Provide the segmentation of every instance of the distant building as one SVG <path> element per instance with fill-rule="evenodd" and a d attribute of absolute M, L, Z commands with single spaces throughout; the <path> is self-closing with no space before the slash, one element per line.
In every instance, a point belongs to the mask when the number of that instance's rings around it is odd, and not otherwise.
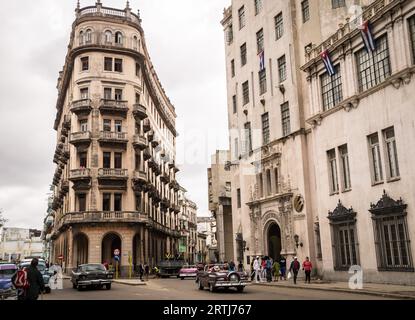
<path fill-rule="evenodd" d="M 198 217 L 197 219 L 198 229 L 198 233 L 206 235 L 206 247 L 207 253 L 206 262 L 215 262 L 219 260 L 219 255 L 217 250 L 216 229 L 216 222 L 215 217 L 212 216 L 208 217 Z"/>
<path fill-rule="evenodd" d="M 191 264 L 195 263 L 197 259 L 197 205 L 185 196 L 186 191 L 183 187 L 179 192 L 179 203 L 180 207 L 179 220 L 179 225 L 181 236 L 179 243 L 179 251 L 183 256 L 186 261 Z"/>
<path fill-rule="evenodd" d="M 10 228 L 2 227 L 0 230 L 0 260 L 9 262 L 18 261 L 27 257 L 43 257 L 43 245 L 41 237 L 41 231 L 32 229 L 14 228 Z"/>
<path fill-rule="evenodd" d="M 197 234 L 197 238 L 196 257 L 195 263 L 205 263 L 207 262 L 208 254 L 209 253 L 208 250 L 206 243 L 207 235 L 203 233 L 198 232 Z"/>

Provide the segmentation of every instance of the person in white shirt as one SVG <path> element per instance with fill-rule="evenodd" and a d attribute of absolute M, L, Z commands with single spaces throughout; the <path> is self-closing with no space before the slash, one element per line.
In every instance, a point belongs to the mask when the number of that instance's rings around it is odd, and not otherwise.
<path fill-rule="evenodd" d="M 255 273 L 255 280 L 257 284 L 258 282 L 258 278 L 260 275 L 260 269 L 261 267 L 259 262 L 259 258 L 258 255 L 254 261 L 253 266 Z"/>

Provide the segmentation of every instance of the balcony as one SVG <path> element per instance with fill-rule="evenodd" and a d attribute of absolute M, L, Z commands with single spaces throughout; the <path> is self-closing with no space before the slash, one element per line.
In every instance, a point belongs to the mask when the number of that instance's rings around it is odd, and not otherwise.
<path fill-rule="evenodd" d="M 147 137 L 149 142 L 152 142 L 154 138 L 154 131 L 152 130 L 151 129 L 148 133 Z"/>
<path fill-rule="evenodd" d="M 64 118 L 63 123 L 63 127 L 67 129 L 68 130 L 70 130 L 71 126 L 71 115 L 65 115 Z"/>
<path fill-rule="evenodd" d="M 140 121 L 145 119 L 148 117 L 146 107 L 140 104 L 135 104 L 133 107 L 133 115 L 136 120 L 136 121 Z"/>
<path fill-rule="evenodd" d="M 134 172 L 134 175 L 133 179 L 134 183 L 139 184 L 147 184 L 148 182 L 147 172 L 139 170 Z"/>
<path fill-rule="evenodd" d="M 143 123 L 143 129 L 145 133 L 149 132 L 151 130 L 151 126 L 150 121 L 148 118 L 144 120 Z"/>
<path fill-rule="evenodd" d="M 147 141 L 145 137 L 141 135 L 135 135 L 133 139 L 133 144 L 134 148 L 135 148 L 141 151 L 145 149 L 147 146 Z"/>
<path fill-rule="evenodd" d="M 123 145 L 125 148 L 128 142 L 127 134 L 122 132 L 117 132 L 101 131 L 100 134 L 99 138 L 98 142 L 99 141 L 101 145 L 107 144 L 116 145 Z"/>
<path fill-rule="evenodd" d="M 109 114 L 122 115 L 120 116 L 126 117 L 128 110 L 128 101 L 117 100 L 101 99 L 99 110 L 100 110 L 101 114 Z"/>
<path fill-rule="evenodd" d="M 72 133 L 70 137 L 70 143 L 77 147 L 81 145 L 89 145 L 91 142 L 91 132 L 87 131 L 83 132 L 80 132 Z"/>
<path fill-rule="evenodd" d="M 146 161 L 152 158 L 151 154 L 148 148 L 145 148 L 143 152 L 143 157 L 145 162 Z"/>
<path fill-rule="evenodd" d="M 104 168 L 100 168 L 98 172 L 98 178 L 100 179 L 119 180 L 127 180 L 128 178 L 128 170 L 126 169 L 122 169 Z"/>
<path fill-rule="evenodd" d="M 91 112 L 92 108 L 92 103 L 91 99 L 80 99 L 82 100 L 77 100 L 72 102 L 70 109 L 70 111 L 74 113 L 79 116 L 80 115 L 87 115 Z"/>
<path fill-rule="evenodd" d="M 153 141 L 151 143 L 152 147 L 155 148 L 161 143 L 157 140 L 159 139 L 153 139 Z"/>
<path fill-rule="evenodd" d="M 167 173 L 163 173 L 160 178 L 160 179 L 163 183 L 168 184 L 170 181 L 170 177 Z"/>
<path fill-rule="evenodd" d="M 180 190 L 180 186 L 177 181 L 173 180 L 174 181 L 171 181 L 169 185 L 170 185 L 170 188 L 172 188 L 176 191 L 179 191 Z"/>
<path fill-rule="evenodd" d="M 69 179 L 70 181 L 89 180 L 91 179 L 91 170 L 87 168 L 80 168 L 82 169 L 78 169 L 72 170 L 70 171 L 70 175 Z"/>

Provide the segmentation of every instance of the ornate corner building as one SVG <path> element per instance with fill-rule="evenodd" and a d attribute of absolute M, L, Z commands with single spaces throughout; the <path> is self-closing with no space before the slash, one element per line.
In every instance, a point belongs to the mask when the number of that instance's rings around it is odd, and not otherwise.
<path fill-rule="evenodd" d="M 175 162 L 176 131 L 175 126 L 175 111 L 158 78 L 150 59 L 141 25 L 140 15 L 132 12 L 128 2 L 124 10 L 105 7 L 99 0 L 96 5 L 83 8 L 77 7 L 64 67 L 59 76 L 58 87 L 57 113 L 54 128 L 57 132 L 57 144 L 54 160 L 57 166 L 53 181 L 54 190 L 48 217 L 45 221 L 47 228 L 46 240 L 52 241 L 51 261 L 63 261 L 67 271 L 83 263 L 113 263 L 114 249 L 121 250 L 121 273 L 125 272 L 130 264 L 147 263 L 154 265 L 168 254 L 174 255 L 178 253 L 178 241 L 180 237 L 179 218 L 180 207 L 178 196 L 180 186 L 176 180 L 176 174 L 179 170 Z"/>

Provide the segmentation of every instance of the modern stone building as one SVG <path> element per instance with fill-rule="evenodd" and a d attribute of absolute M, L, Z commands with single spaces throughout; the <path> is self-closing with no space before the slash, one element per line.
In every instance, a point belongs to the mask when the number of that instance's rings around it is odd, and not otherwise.
<path fill-rule="evenodd" d="M 178 191 L 180 187 L 176 180 L 176 174 L 179 170 L 175 162 L 176 131 L 175 126 L 175 111 L 158 78 L 150 59 L 139 14 L 132 13 L 127 0 L 127 7 L 122 10 L 106 7 L 98 0 L 96 5 L 83 8 L 77 7 L 64 67 L 59 76 L 58 87 L 57 113 L 54 128 L 57 132 L 57 145 L 54 160 L 57 166 L 53 182 L 55 188 L 52 206 L 54 219 L 51 236 L 53 242 L 52 259 L 57 260 L 61 255 L 67 271 L 81 263 L 114 263 L 114 250 L 118 248 L 121 252 L 121 271 L 126 272 L 130 260 L 135 265 L 140 262 L 154 265 L 168 254 L 177 254 L 180 235 Z"/>
<path fill-rule="evenodd" d="M 413 76 L 415 69 L 415 1 L 376 0 L 370 2 L 356 22 L 352 20 L 339 26 L 333 25 L 331 33 L 307 52 L 305 65 L 301 66 L 307 81 L 308 101 L 304 120 L 312 127 L 308 140 L 309 144 L 308 151 L 313 164 L 310 168 L 312 205 L 312 211 L 318 213 L 314 218 L 318 233 L 318 253 L 323 262 L 321 271 L 326 279 L 347 280 L 350 276 L 347 272 L 352 265 L 359 265 L 363 270 L 363 280 L 371 282 L 397 283 L 415 285 L 414 263 L 415 249 L 415 202 L 414 185 L 415 168 L 413 163 L 415 140 L 415 116 L 412 111 L 415 101 Z M 374 51 L 366 49 L 358 25 L 370 21 L 375 46 Z M 323 48 L 328 49 L 336 74 L 329 76 L 319 55 Z"/>
<path fill-rule="evenodd" d="M 225 9 L 222 23 L 225 35 L 231 159 L 227 167 L 231 170 L 233 233 L 241 234 L 245 264 L 249 264 L 253 255 L 268 255 L 274 258 L 284 255 L 290 260 L 295 254 L 301 260 L 310 255 L 318 273 L 328 279 L 347 280 L 350 276 L 347 272 L 352 265 L 362 266 L 364 281 L 414 284 L 413 267 L 414 246 L 410 241 L 415 235 L 415 223 L 411 207 L 414 203 L 412 182 L 414 174 L 411 164 L 414 134 L 411 106 L 415 97 L 412 93 L 414 66 L 415 2 L 394 0 L 328 1 L 291 0 L 287 1 L 233 0 L 231 7 Z M 359 27 L 369 19 L 377 48 L 368 54 Z M 334 66 L 334 74 L 329 76 L 320 55 L 326 48 Z"/>
<path fill-rule="evenodd" d="M 218 151 L 211 157 L 211 166 L 208 170 L 208 185 L 209 207 L 214 219 L 216 220 L 216 234 L 218 257 L 219 262 L 231 261 L 234 260 L 235 255 L 234 248 L 234 241 L 233 222 L 231 196 L 231 177 L 230 172 L 226 167 L 226 165 L 229 160 L 230 155 L 229 151 Z"/>

